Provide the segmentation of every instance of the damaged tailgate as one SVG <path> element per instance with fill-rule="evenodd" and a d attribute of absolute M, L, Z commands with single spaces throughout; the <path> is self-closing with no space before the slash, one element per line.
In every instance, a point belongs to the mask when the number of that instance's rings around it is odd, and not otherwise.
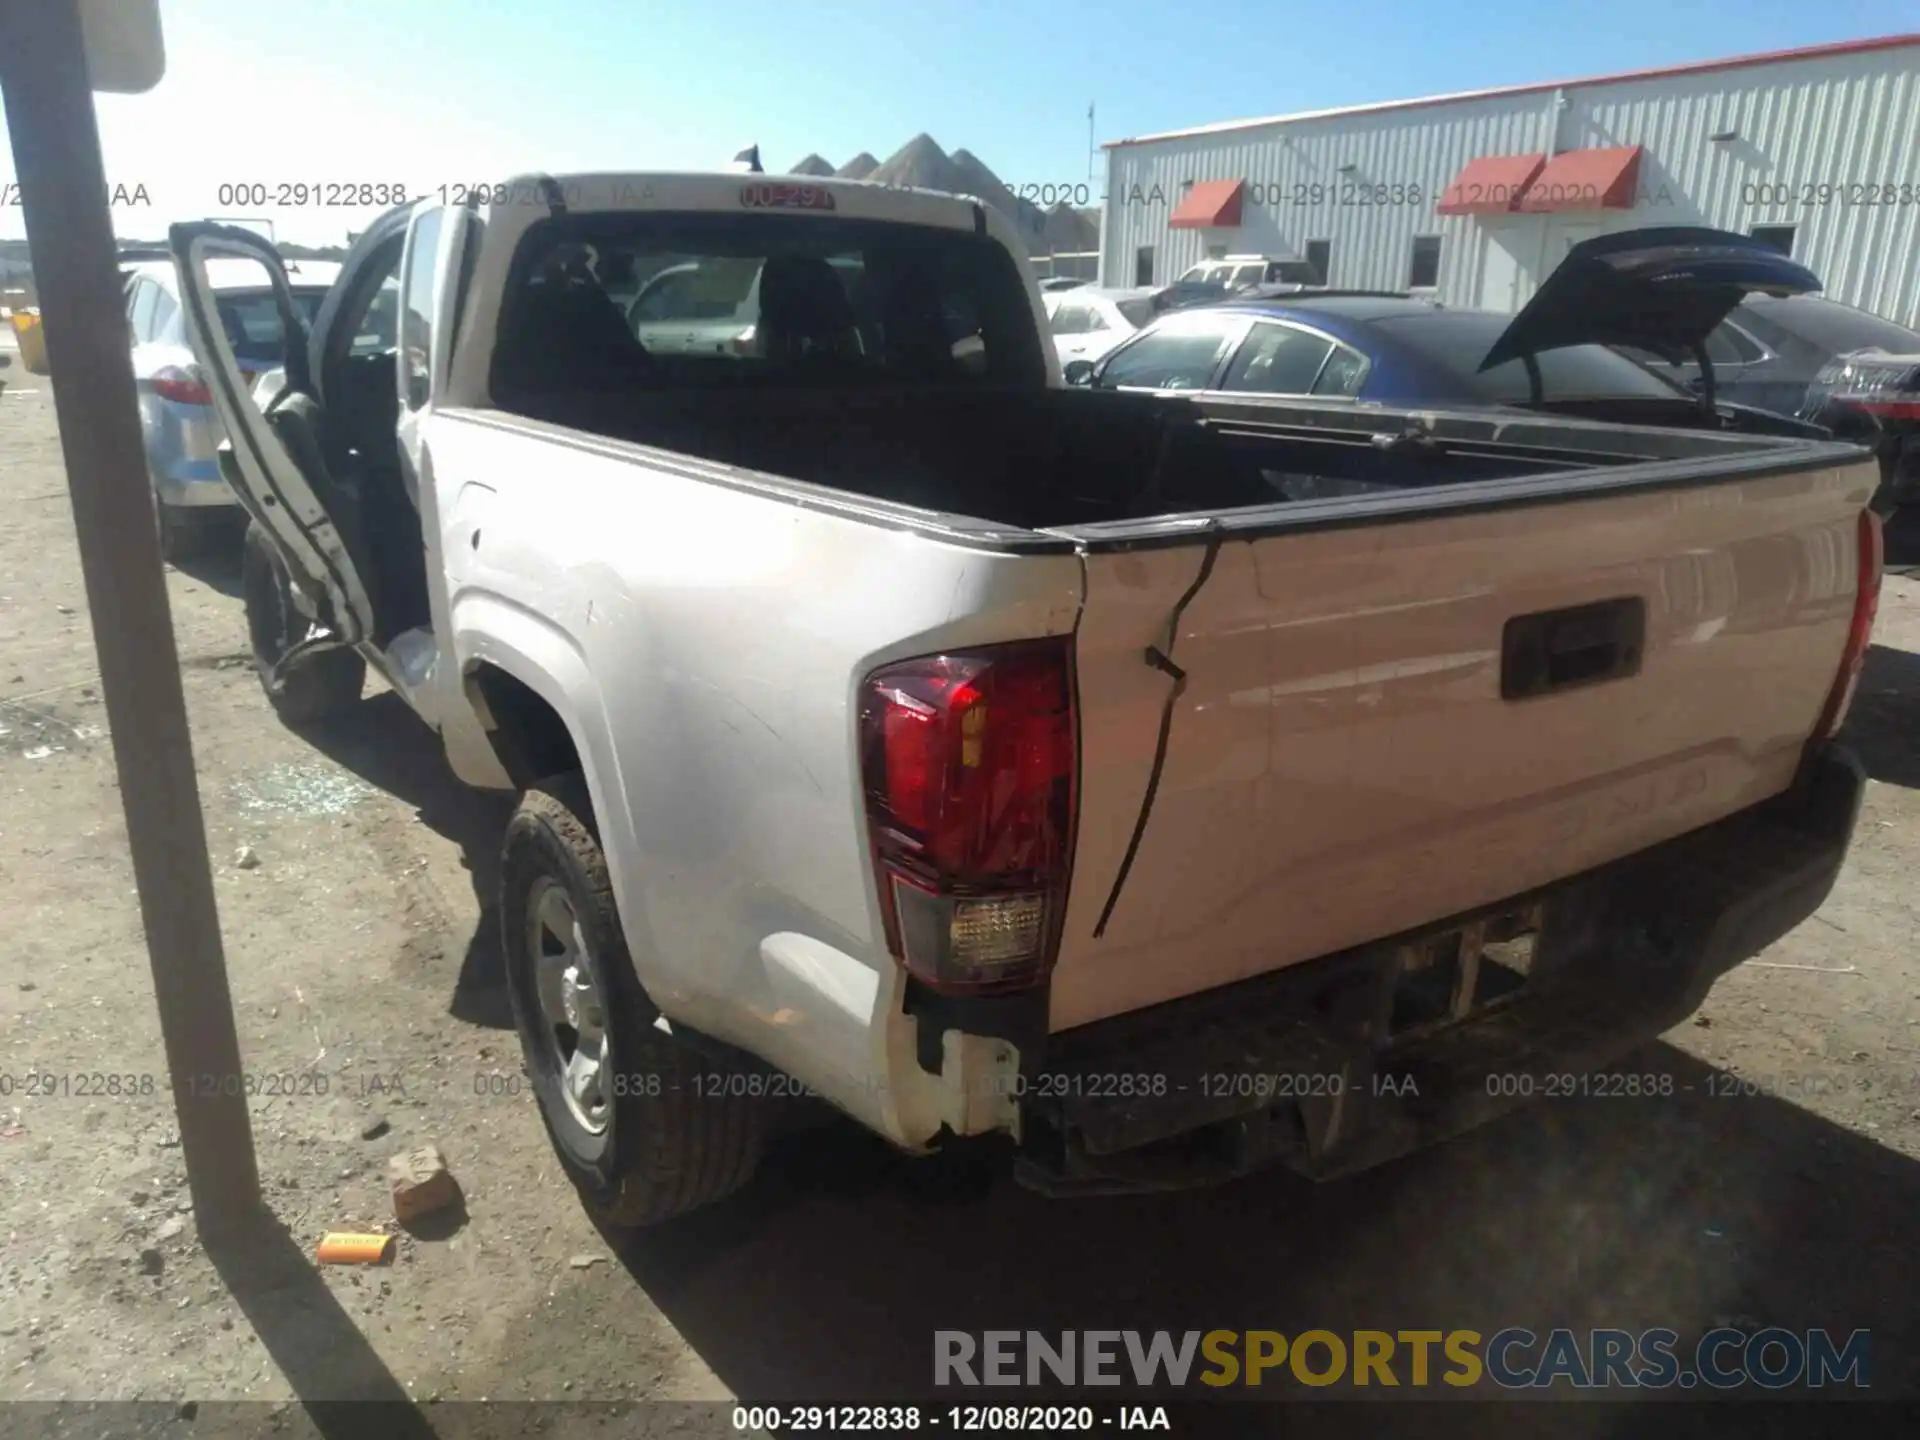
<path fill-rule="evenodd" d="M 1856 526 L 1874 479 L 1870 466 L 1837 459 L 1793 469 L 1742 462 L 1750 473 L 1543 498 L 1537 482 L 1513 482 L 1514 500 L 1353 520 L 1337 504 L 1295 506 L 1282 521 L 1215 518 L 1204 533 L 1087 546 L 1087 601 L 1077 639 L 1082 781 L 1075 873 L 1050 1006 L 1056 1032 L 1237 981 L 1496 903 L 1697 829 L 1785 790 L 1834 682 L 1852 618 L 1857 567 Z"/>

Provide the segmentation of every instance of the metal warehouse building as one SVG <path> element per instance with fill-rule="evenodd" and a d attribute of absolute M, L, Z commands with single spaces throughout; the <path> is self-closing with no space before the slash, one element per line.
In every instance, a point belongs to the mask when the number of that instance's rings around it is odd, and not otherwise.
<path fill-rule="evenodd" d="M 1909 325 L 1920 325 L 1920 35 L 1904 35 L 1574 81 L 1544 83 L 1214 125 L 1109 143 L 1100 278 L 1108 286 L 1168 283 L 1201 259 L 1244 253 L 1314 261 L 1330 286 L 1431 292 L 1448 304 L 1508 310 L 1522 304 L 1573 243 L 1606 231 L 1662 224 L 1703 224 L 1767 237 L 1821 275 L 1828 295 Z"/>

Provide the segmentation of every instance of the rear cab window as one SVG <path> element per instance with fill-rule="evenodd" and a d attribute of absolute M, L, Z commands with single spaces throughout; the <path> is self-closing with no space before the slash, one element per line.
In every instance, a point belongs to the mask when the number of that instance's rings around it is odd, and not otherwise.
<path fill-rule="evenodd" d="M 763 211 L 749 214 L 698 212 L 608 212 L 555 216 L 528 229 L 510 269 L 492 365 L 495 401 L 510 409 L 553 395 L 610 388 L 679 389 L 746 385 L 865 386 L 928 384 L 1037 386 L 1045 382 L 1047 363 L 1023 278 L 1004 247 L 971 231 Z"/>

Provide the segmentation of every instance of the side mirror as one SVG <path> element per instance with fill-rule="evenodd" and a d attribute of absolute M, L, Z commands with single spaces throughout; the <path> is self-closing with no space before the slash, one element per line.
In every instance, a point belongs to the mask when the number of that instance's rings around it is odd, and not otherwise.
<path fill-rule="evenodd" d="M 1069 361 L 1062 372 L 1066 385 L 1080 387 L 1091 387 L 1097 366 L 1091 361 L 1082 358 Z"/>

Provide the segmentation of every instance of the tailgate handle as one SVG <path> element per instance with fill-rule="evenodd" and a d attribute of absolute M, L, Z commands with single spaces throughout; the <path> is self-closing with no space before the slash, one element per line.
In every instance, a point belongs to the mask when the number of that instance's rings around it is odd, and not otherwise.
<path fill-rule="evenodd" d="M 1627 677 L 1638 673 L 1644 648 L 1645 602 L 1636 596 L 1511 618 L 1503 629 L 1501 687 L 1502 699 L 1517 700 Z"/>

